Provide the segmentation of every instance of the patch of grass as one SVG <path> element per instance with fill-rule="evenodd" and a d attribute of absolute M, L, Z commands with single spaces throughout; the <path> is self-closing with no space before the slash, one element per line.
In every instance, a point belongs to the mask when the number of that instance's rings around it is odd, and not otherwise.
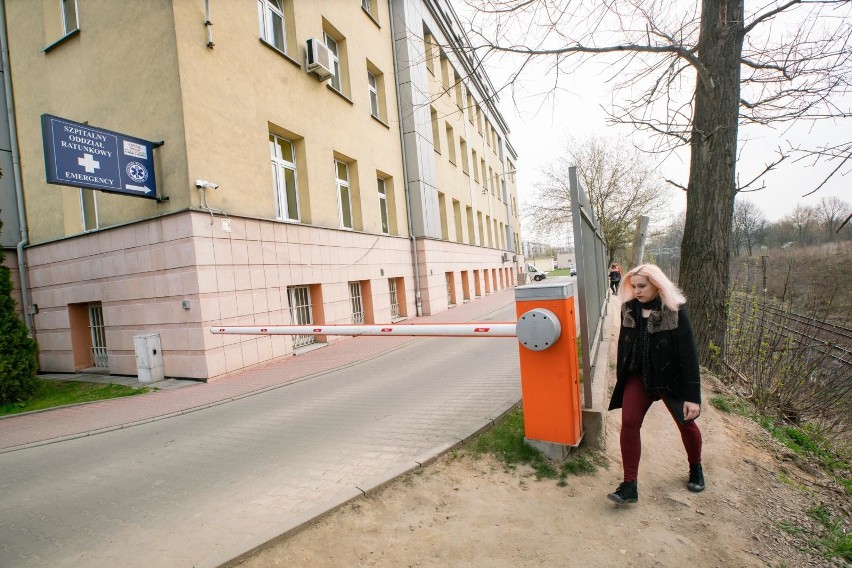
<path fill-rule="evenodd" d="M 785 520 L 779 523 L 779 528 L 789 534 L 796 536 L 802 536 L 806 530 L 800 526 Z"/>
<path fill-rule="evenodd" d="M 738 397 L 732 396 L 716 395 L 709 400 L 710 404 L 720 411 L 731 414 L 735 414 L 755 419 L 757 418 L 747 403 Z"/>
<path fill-rule="evenodd" d="M 559 268 L 546 273 L 548 277 L 565 276 L 571 276 L 569 268 Z"/>
<path fill-rule="evenodd" d="M 777 475 L 779 482 L 806 493 L 810 493 L 812 491 L 807 486 L 795 480 L 785 473 L 782 472 Z"/>
<path fill-rule="evenodd" d="M 809 515 L 818 521 L 825 528 L 825 536 L 814 543 L 820 548 L 823 555 L 826 559 L 841 558 L 848 562 L 852 562 L 852 534 L 846 533 L 843 528 L 841 518 L 834 518 L 830 511 L 824 506 L 820 505 L 810 510 Z"/>
<path fill-rule="evenodd" d="M 134 388 L 121 385 L 73 381 L 63 381 L 39 379 L 39 383 L 35 393 L 28 401 L 0 405 L 0 416 L 9 415 L 65 405 L 143 394 L 153 390 L 148 387 Z"/>
<path fill-rule="evenodd" d="M 568 475 L 593 474 L 599 465 L 605 465 L 605 459 L 598 452 L 582 449 L 574 451 L 560 464 L 555 464 L 547 459 L 540 451 L 524 444 L 524 429 L 523 412 L 520 408 L 509 413 L 505 419 L 490 430 L 480 436 L 470 445 L 469 450 L 474 457 L 486 454 L 492 454 L 504 463 L 508 469 L 514 469 L 519 463 L 533 468 L 537 479 L 558 479 L 559 486 L 564 486 Z"/>

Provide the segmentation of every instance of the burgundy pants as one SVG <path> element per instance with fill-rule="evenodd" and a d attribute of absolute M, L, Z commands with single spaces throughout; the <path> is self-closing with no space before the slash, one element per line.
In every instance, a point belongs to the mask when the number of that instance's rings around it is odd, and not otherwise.
<path fill-rule="evenodd" d="M 638 474 L 638 470 L 641 453 L 641 442 L 640 431 L 644 418 L 652 403 L 660 398 L 650 396 L 645 390 L 643 380 L 639 373 L 628 375 L 624 393 L 622 411 L 622 423 L 620 435 L 620 441 L 624 473 L 624 481 L 636 481 Z M 689 465 L 701 463 L 702 438 L 700 429 L 693 419 L 682 424 L 672 415 L 680 431 L 682 440 L 687 453 Z"/>

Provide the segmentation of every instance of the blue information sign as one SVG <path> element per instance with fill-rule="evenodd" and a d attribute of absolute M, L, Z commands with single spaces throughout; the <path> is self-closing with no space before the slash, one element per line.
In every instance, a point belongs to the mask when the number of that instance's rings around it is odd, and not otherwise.
<path fill-rule="evenodd" d="M 121 194 L 157 199 L 157 193 L 154 172 L 153 148 L 159 144 L 103 129 L 90 126 L 45 114 L 41 116 L 47 183 L 80 187 Z"/>

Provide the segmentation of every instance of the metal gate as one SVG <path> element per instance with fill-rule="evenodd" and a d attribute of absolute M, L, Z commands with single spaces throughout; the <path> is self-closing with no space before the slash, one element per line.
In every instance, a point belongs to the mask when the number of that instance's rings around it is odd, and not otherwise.
<path fill-rule="evenodd" d="M 292 286 L 287 288 L 291 319 L 292 325 L 309 325 L 313 323 L 310 291 L 307 286 Z M 309 345 L 315 342 L 315 337 L 312 335 L 293 335 L 293 347 L 297 348 Z"/>
<path fill-rule="evenodd" d="M 93 366 L 97 368 L 108 368 L 108 356 L 105 335 L 105 330 L 102 306 L 100 303 L 88 304 L 89 324 L 92 345 L 91 349 Z"/>

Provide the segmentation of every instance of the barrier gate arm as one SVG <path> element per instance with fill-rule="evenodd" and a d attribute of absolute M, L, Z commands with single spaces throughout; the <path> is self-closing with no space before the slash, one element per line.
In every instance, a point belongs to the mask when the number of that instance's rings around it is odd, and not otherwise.
<path fill-rule="evenodd" d="M 215 326 L 210 328 L 211 334 L 267 335 L 329 335 L 352 336 L 411 336 L 454 337 L 517 337 L 517 324 L 513 322 L 475 322 L 473 323 L 429 324 L 402 324 L 398 325 L 350 324 L 315 325 L 245 326 Z"/>

